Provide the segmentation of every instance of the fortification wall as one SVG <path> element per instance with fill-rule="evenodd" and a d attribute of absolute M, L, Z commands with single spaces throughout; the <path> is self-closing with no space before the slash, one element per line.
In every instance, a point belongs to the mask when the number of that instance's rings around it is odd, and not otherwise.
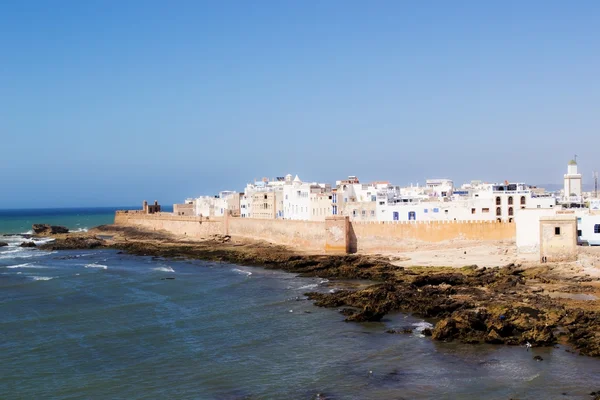
<path fill-rule="evenodd" d="M 352 252 L 401 251 L 419 244 L 440 242 L 452 240 L 479 241 L 505 241 L 516 240 L 516 227 L 514 223 L 465 221 L 431 222 L 336 222 L 314 221 L 273 220 L 231 217 L 209 217 L 181 216 L 168 213 L 149 214 L 126 212 L 117 212 L 115 216 L 115 224 L 125 226 L 137 226 L 153 230 L 164 230 L 177 235 L 187 236 L 200 239 L 219 234 L 228 234 L 233 236 L 267 241 L 271 243 L 318 251 L 331 250 L 340 251 L 343 245 Z M 347 244 L 337 237 L 343 233 L 337 232 L 347 226 Z M 332 231 L 332 225 L 336 225 L 336 231 Z"/>
<path fill-rule="evenodd" d="M 254 219 L 250 218 L 229 218 L 229 235 L 235 236 L 268 241 L 277 244 L 322 251 L 325 247 L 326 233 L 324 221 L 306 221 Z"/>
<path fill-rule="evenodd" d="M 398 251 L 422 243 L 433 243 L 454 240 L 492 241 L 509 240 L 514 240 L 516 235 L 516 228 L 514 223 L 478 221 L 434 221 L 426 222 L 350 222 L 350 233 L 351 249 L 361 252 L 366 251 Z"/>
<path fill-rule="evenodd" d="M 124 212 L 118 211 L 115 215 L 115 224 L 122 226 L 137 226 L 152 230 L 163 230 L 176 235 L 188 236 L 194 238 L 205 238 L 209 236 L 223 233 L 223 222 L 222 218 L 210 218 L 191 216 L 180 216 L 167 213 L 146 214 L 133 212 Z"/>

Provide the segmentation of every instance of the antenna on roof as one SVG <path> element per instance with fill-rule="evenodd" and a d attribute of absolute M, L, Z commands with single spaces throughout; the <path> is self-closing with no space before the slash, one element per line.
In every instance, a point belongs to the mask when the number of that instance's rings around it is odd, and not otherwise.
<path fill-rule="evenodd" d="M 593 173 L 594 177 L 594 197 L 597 198 L 598 198 L 598 172 L 596 171 Z"/>

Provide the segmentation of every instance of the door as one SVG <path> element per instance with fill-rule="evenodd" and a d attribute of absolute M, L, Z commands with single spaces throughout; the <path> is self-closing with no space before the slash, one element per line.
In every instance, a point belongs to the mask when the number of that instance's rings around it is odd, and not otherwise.
<path fill-rule="evenodd" d="M 416 212 L 412 211 L 411 211 L 408 213 L 408 217 L 409 221 L 412 220 L 416 220 Z"/>
<path fill-rule="evenodd" d="M 395 221 L 399 220 L 399 212 L 393 212 L 393 220 Z"/>

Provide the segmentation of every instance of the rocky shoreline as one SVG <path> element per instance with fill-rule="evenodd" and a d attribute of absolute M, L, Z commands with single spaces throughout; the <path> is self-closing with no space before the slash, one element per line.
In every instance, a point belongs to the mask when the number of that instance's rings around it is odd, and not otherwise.
<path fill-rule="evenodd" d="M 600 301 L 578 301 L 566 298 L 551 298 L 544 289 L 551 286 L 568 293 L 597 292 L 600 287 L 595 279 L 575 274 L 565 274 L 555 264 L 522 266 L 513 264 L 491 268 L 468 266 L 461 268 L 439 267 L 423 267 L 407 268 L 395 265 L 390 257 L 357 255 L 329 255 L 305 254 L 285 247 L 259 242 L 235 240 L 227 236 L 216 236 L 200 241 L 191 241 L 165 233 L 114 226 L 101 226 L 86 233 L 68 234 L 52 234 L 55 240 L 39 247 L 43 250 L 106 248 L 117 249 L 131 254 L 182 259 L 199 259 L 282 270 L 305 276 L 349 280 L 368 280 L 374 284 L 363 288 L 339 290 L 332 293 L 305 293 L 317 306 L 338 308 L 349 322 L 379 321 L 388 313 L 399 311 L 437 320 L 434 329 L 423 331 L 435 340 L 514 345 L 550 346 L 560 343 L 567 343 L 582 355 L 600 357 Z"/>

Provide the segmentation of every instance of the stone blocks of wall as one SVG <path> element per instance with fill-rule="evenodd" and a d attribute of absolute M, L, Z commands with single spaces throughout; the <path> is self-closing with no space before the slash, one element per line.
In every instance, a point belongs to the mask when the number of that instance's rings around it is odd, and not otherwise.
<path fill-rule="evenodd" d="M 180 216 L 169 213 L 145 214 L 134 212 L 130 212 L 118 211 L 115 215 L 115 225 L 139 227 L 151 230 L 163 230 L 176 235 L 187 236 L 199 239 L 222 234 L 224 225 L 221 218 L 211 218 L 191 216 Z"/>
<path fill-rule="evenodd" d="M 304 249 L 322 251 L 325 247 L 325 222 L 321 221 L 303 221 L 247 218 L 229 218 L 229 234 L 234 237 L 242 237 L 250 239 L 263 240 L 273 243 L 283 245 Z"/>
<path fill-rule="evenodd" d="M 438 221 L 434 222 L 351 222 L 351 242 L 355 237 L 357 251 L 361 252 L 384 251 L 398 251 L 424 243 L 433 243 L 451 240 L 494 241 L 515 240 L 516 230 L 514 223 L 486 221 Z"/>
<path fill-rule="evenodd" d="M 148 214 L 121 211 L 116 213 L 115 224 L 126 226 L 137 226 L 152 230 L 162 230 L 178 235 L 196 238 L 205 238 L 213 235 L 228 234 L 232 236 L 258 240 L 263 240 L 276 244 L 314 251 L 347 252 L 401 251 L 419 244 L 439 242 L 450 240 L 469 240 L 486 241 L 515 240 L 515 223 L 483 222 L 404 222 L 398 223 L 362 222 L 351 222 L 345 217 L 329 218 L 325 221 L 304 221 L 226 217 L 213 217 L 179 216 L 168 213 Z"/>
<path fill-rule="evenodd" d="M 325 219 L 325 251 L 328 253 L 346 254 L 350 252 L 350 240 L 349 217 L 329 217 Z"/>
<path fill-rule="evenodd" d="M 577 217 L 573 215 L 557 215 L 553 216 L 541 217 L 539 222 L 540 240 L 540 261 L 545 262 L 560 262 L 573 261 L 577 260 Z"/>

